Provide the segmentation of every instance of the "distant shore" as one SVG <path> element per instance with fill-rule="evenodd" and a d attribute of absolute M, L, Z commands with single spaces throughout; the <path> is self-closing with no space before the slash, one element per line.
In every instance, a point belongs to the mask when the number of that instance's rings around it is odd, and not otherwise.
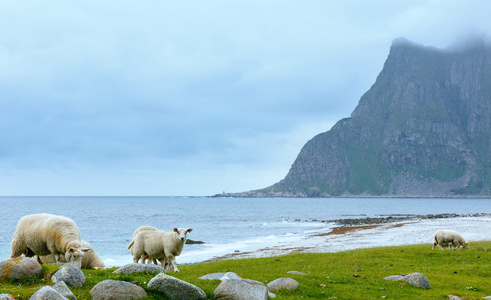
<path fill-rule="evenodd" d="M 294 242 L 285 242 L 255 251 L 243 252 L 238 251 L 222 256 L 213 258 L 206 261 L 215 261 L 224 259 L 270 257 L 300 252 L 312 252 L 316 253 L 335 252 L 363 248 L 394 246 L 417 244 L 432 244 L 434 233 L 440 229 L 453 229 L 462 234 L 470 243 L 471 248 L 473 241 L 486 241 L 491 240 L 491 213 L 459 214 L 451 214 L 425 215 L 391 215 L 386 217 L 374 218 L 339 219 L 322 221 L 318 220 L 305 220 L 312 222 L 321 222 L 332 223 L 333 227 L 296 234 L 300 237 Z"/>

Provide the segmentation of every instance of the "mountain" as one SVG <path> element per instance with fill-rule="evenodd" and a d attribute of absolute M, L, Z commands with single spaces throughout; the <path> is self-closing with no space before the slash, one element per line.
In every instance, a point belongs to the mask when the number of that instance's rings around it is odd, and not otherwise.
<path fill-rule="evenodd" d="M 443 50 L 419 45 L 403 39 L 398 39 L 393 42 L 387 59 L 374 84 L 361 98 L 350 118 L 340 120 L 329 131 L 319 134 L 306 143 L 283 180 L 267 188 L 242 193 L 217 195 L 260 197 L 342 197 L 365 196 L 410 197 L 462 197 L 491 195 L 491 46 L 482 41 L 476 41 L 464 47 Z"/>

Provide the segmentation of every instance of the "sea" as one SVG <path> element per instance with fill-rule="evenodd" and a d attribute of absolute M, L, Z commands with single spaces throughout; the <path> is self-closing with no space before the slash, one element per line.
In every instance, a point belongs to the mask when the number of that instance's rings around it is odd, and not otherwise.
<path fill-rule="evenodd" d="M 273 246 L 280 242 L 301 240 L 312 232 L 327 232 L 337 225 L 327 221 L 338 219 L 376 217 L 395 215 L 419 215 L 452 213 L 461 214 L 491 213 L 491 199 L 475 198 L 271 198 L 173 197 L 0 197 L 0 262 L 10 257 L 10 243 L 19 219 L 27 214 L 48 213 L 65 216 L 74 220 L 80 229 L 82 239 L 88 241 L 102 258 L 107 267 L 120 266 L 132 262 L 132 257 L 127 247 L 136 228 L 143 225 L 153 226 L 161 230 L 170 231 L 174 228 L 190 228 L 194 230 L 188 234 L 188 239 L 201 242 L 203 244 L 186 244 L 181 255 L 177 259 L 178 264 L 196 263 L 238 252 L 253 251 Z"/>

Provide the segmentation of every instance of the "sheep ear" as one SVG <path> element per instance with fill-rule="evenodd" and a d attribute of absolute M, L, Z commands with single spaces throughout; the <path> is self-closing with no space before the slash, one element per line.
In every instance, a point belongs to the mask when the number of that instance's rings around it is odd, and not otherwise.
<path fill-rule="evenodd" d="M 178 229 L 176 228 L 173 229 L 174 232 L 178 232 Z"/>
<path fill-rule="evenodd" d="M 87 252 L 91 249 L 87 248 L 82 248 L 80 249 L 84 252 Z"/>
<path fill-rule="evenodd" d="M 187 232 L 192 232 L 194 230 L 192 229 L 187 229 Z"/>

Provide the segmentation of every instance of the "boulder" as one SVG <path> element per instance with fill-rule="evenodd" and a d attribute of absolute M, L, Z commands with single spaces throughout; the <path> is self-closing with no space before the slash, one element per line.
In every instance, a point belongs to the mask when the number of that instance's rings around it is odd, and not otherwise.
<path fill-rule="evenodd" d="M 85 282 L 85 276 L 81 270 L 76 266 L 70 263 L 65 263 L 50 279 L 55 283 L 59 283 L 57 282 L 64 281 L 68 285 L 75 287 L 82 287 Z"/>
<path fill-rule="evenodd" d="M 289 271 L 286 273 L 290 274 L 301 275 L 308 275 L 308 274 L 297 271 Z"/>
<path fill-rule="evenodd" d="M 221 280 L 225 273 L 212 273 L 200 277 L 197 279 L 208 280 Z"/>
<path fill-rule="evenodd" d="M 68 287 L 64 281 L 60 281 L 54 285 L 53 288 L 59 293 L 68 299 L 73 300 L 77 300 L 77 299 L 70 289 Z"/>
<path fill-rule="evenodd" d="M 29 299 L 30 300 L 68 300 L 67 298 L 62 295 L 52 287 L 50 286 L 44 286 L 32 295 Z"/>
<path fill-rule="evenodd" d="M 90 295 L 93 300 L 119 300 L 142 299 L 147 298 L 147 294 L 143 288 L 135 284 L 123 281 L 109 280 L 104 280 L 95 285 L 90 291 Z"/>
<path fill-rule="evenodd" d="M 411 284 L 420 288 L 426 289 L 430 289 L 431 287 L 429 281 L 425 275 L 421 273 L 412 273 L 405 276 L 405 281 L 406 281 Z"/>
<path fill-rule="evenodd" d="M 282 277 L 284 278 L 279 278 L 267 284 L 267 288 L 269 291 L 273 291 L 281 289 L 294 290 L 298 288 L 299 284 L 296 280 L 286 277 Z"/>
<path fill-rule="evenodd" d="M 191 284 L 171 276 L 161 273 L 155 277 L 150 280 L 147 286 L 150 290 L 154 290 L 159 292 L 163 294 L 170 299 L 183 299 L 181 300 L 190 299 L 207 299 L 206 293 L 201 289 Z"/>
<path fill-rule="evenodd" d="M 14 258 L 4 261 L 0 262 L 0 280 L 7 279 L 17 279 L 32 276 L 36 276 L 41 274 L 42 267 L 35 259 L 27 257 L 17 257 L 19 258 Z"/>
<path fill-rule="evenodd" d="M 229 279 L 227 280 L 223 280 L 218 287 L 214 290 L 214 298 L 224 300 L 244 300 L 261 299 L 268 300 L 268 290 L 264 284 L 260 282 L 252 280 L 246 279 Z"/>
<path fill-rule="evenodd" d="M 0 300 L 15 300 L 15 299 L 12 295 L 8 294 L 0 294 Z"/>
<path fill-rule="evenodd" d="M 448 298 L 452 300 L 460 300 L 462 299 L 458 296 L 454 295 L 448 295 Z"/>
<path fill-rule="evenodd" d="M 157 265 L 153 264 L 152 264 L 131 263 L 123 266 L 112 272 L 117 274 L 120 273 L 128 274 L 142 272 L 154 273 L 155 274 L 161 273 L 165 273 L 165 270 L 161 267 Z"/>
<path fill-rule="evenodd" d="M 220 280 L 225 281 L 223 280 L 236 279 L 243 279 L 235 273 L 231 272 L 228 272 L 224 274 Z"/>
<path fill-rule="evenodd" d="M 405 281 L 411 284 L 420 288 L 426 289 L 430 289 L 431 287 L 429 281 L 425 275 L 421 273 L 412 273 L 404 276 L 400 275 L 394 275 L 383 278 L 386 280 L 397 281 Z"/>
<path fill-rule="evenodd" d="M 385 277 L 384 280 L 397 281 L 401 280 L 404 281 L 405 281 L 405 276 L 399 275 L 390 275 L 392 276 Z"/>

